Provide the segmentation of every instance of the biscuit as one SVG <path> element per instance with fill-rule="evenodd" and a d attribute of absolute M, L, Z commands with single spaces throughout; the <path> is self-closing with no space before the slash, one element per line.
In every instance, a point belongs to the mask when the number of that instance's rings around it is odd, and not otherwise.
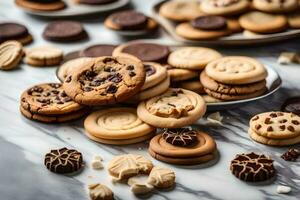
<path fill-rule="evenodd" d="M 55 11 L 64 9 L 66 6 L 64 2 L 59 0 L 51 2 L 40 2 L 28 0 L 15 0 L 15 2 L 18 6 L 23 8 L 35 11 Z"/>
<path fill-rule="evenodd" d="M 287 18 L 283 15 L 274 15 L 256 11 L 252 11 L 243 15 L 239 18 L 239 22 L 242 27 L 247 30 L 257 33 L 265 34 L 270 33 L 275 33 L 283 31 L 287 28 L 288 23 Z"/>
<path fill-rule="evenodd" d="M 15 68 L 20 62 L 23 56 L 23 49 L 22 44 L 17 41 L 6 41 L 0 45 L 0 69 L 5 70 L 9 70 Z"/>
<path fill-rule="evenodd" d="M 189 81 L 178 82 L 178 86 L 181 88 L 195 92 L 199 94 L 201 94 L 205 93 L 203 86 L 200 81 L 196 80 L 187 80 Z"/>
<path fill-rule="evenodd" d="M 250 3 L 248 0 L 203 0 L 201 4 L 200 5 L 201 10 L 205 13 L 211 15 L 219 15 L 223 16 L 234 15 L 242 13 L 249 9 Z"/>
<path fill-rule="evenodd" d="M 171 88 L 161 95 L 147 100 L 139 103 L 137 110 L 137 113 L 140 119 L 147 123 L 156 127 L 165 128 L 173 128 L 186 126 L 191 124 L 195 122 L 204 115 L 206 110 L 206 106 L 204 101 L 201 96 L 194 92 L 178 88 Z"/>
<path fill-rule="evenodd" d="M 199 8 L 199 4 L 195 1 L 172 0 L 171 0 L 164 3 L 163 3 L 159 9 L 159 14 L 164 17 L 170 20 L 175 21 L 181 22 L 182 21 L 188 21 L 193 19 L 199 16 L 203 15 L 203 13 Z"/>
<path fill-rule="evenodd" d="M 176 178 L 175 174 L 172 170 L 168 168 L 155 166 L 151 171 L 148 178 L 147 183 L 157 188 L 169 188 L 174 186 L 175 182 L 175 178 Z"/>
<path fill-rule="evenodd" d="M 298 8 L 298 0 L 282 0 L 253 0 L 253 7 L 258 10 L 265 12 L 276 13 L 287 13 L 292 11 Z"/>
<path fill-rule="evenodd" d="M 141 90 L 145 90 L 154 86 L 166 79 L 168 75 L 167 70 L 166 68 L 161 66 L 160 64 L 152 62 L 144 62 L 144 67 L 146 74 L 146 79 L 144 84 Z"/>
<path fill-rule="evenodd" d="M 175 68 L 169 65 L 166 65 L 167 70 L 168 74 L 171 79 L 172 82 L 177 82 L 187 80 L 189 80 L 198 76 L 199 76 L 199 73 L 196 71 L 191 70 L 187 69 L 185 69 Z"/>
<path fill-rule="evenodd" d="M 136 113 L 136 109 L 132 108 L 125 108 L 120 107 L 116 108 L 110 108 L 97 111 L 91 114 L 85 119 L 84 123 L 84 127 L 87 132 L 92 135 L 96 137 L 109 140 L 113 140 L 130 139 L 139 137 L 147 135 L 155 131 L 155 128 L 145 123 L 140 119 L 138 117 Z"/>
<path fill-rule="evenodd" d="M 145 74 L 143 64 L 137 59 L 126 57 L 100 57 L 92 59 L 91 61 L 84 64 L 85 66 L 79 68 L 71 73 L 65 80 L 63 84 L 67 94 L 78 103 L 88 105 L 103 105 L 116 103 L 125 101 L 137 93 L 143 85 L 145 81 Z"/>
<path fill-rule="evenodd" d="M 290 112 L 296 114 L 300 116 L 300 97 L 298 96 L 296 97 L 294 97 L 286 99 L 282 106 L 281 105 L 281 110 L 285 112 Z"/>
<path fill-rule="evenodd" d="M 204 87 L 211 91 L 224 94 L 237 95 L 246 94 L 250 94 L 258 91 L 265 88 L 266 86 L 266 82 L 265 80 L 250 84 L 240 85 L 228 85 L 217 82 L 208 76 L 207 76 L 205 69 L 200 75 L 200 80 L 203 86 Z"/>
<path fill-rule="evenodd" d="M 92 184 L 88 186 L 89 191 L 89 195 L 91 199 L 92 200 L 112 200 L 114 199 L 114 195 L 112 191 L 106 186 L 102 184 L 98 183 L 94 184 Z"/>
<path fill-rule="evenodd" d="M 99 44 L 95 45 L 93 45 L 86 48 L 80 51 L 79 56 L 82 57 L 95 57 L 108 56 L 112 56 L 112 54 L 113 50 L 117 47 L 115 45 Z"/>
<path fill-rule="evenodd" d="M 63 57 L 63 51 L 60 49 L 55 47 L 49 46 L 41 46 L 39 47 L 34 47 L 29 49 L 25 49 L 25 55 L 26 53 L 25 62 L 28 64 L 34 66 L 50 66 L 57 65 L 62 61 Z"/>
<path fill-rule="evenodd" d="M 204 68 L 209 62 L 213 61 L 222 57 L 222 55 L 218 52 L 212 49 L 200 47 L 184 47 L 176 50 L 171 53 L 168 58 L 168 64 L 175 67 L 180 68 L 194 70 L 200 70 Z"/>
<path fill-rule="evenodd" d="M 24 25 L 16 23 L 7 22 L 5 23 L 0 23 L 0 31 L 1 29 L 0 36 L 0 43 L 10 40 L 16 40 L 20 42 L 21 44 L 25 45 L 31 42 L 32 41 L 32 37 L 30 34 L 28 30 Z"/>
<path fill-rule="evenodd" d="M 289 27 L 293 28 L 298 29 L 300 28 L 300 13 L 299 10 L 297 14 L 296 12 L 288 15 L 287 18 L 288 16 L 288 21 Z"/>
<path fill-rule="evenodd" d="M 263 64 L 253 58 L 241 56 L 227 56 L 229 57 L 224 57 L 217 60 L 211 62 L 206 66 L 205 71 L 207 75 L 216 81 L 221 83 L 234 85 L 238 84 L 248 84 L 258 82 L 264 80 L 267 76 L 267 72 Z"/>

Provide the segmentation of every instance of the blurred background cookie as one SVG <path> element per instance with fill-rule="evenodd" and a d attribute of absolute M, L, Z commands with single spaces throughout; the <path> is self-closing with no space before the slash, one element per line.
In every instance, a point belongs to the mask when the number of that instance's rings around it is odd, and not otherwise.
<path fill-rule="evenodd" d="M 5 23 L 0 23 L 0 43 L 1 43 L 8 40 L 16 40 L 23 44 L 24 45 L 31 43 L 33 39 L 27 28 L 23 25 L 18 23 L 8 22 L 3 22 Z"/>
<path fill-rule="evenodd" d="M 47 1 L 41 0 L 15 0 L 15 3 L 19 6 L 23 8 L 32 10 L 37 11 L 55 11 L 64 9 L 66 6 L 64 2 L 60 0 L 45 0 Z"/>

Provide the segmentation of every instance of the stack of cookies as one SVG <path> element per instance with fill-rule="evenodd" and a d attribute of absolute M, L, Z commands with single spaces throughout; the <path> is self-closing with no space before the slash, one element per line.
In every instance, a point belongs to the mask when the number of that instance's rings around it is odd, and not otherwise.
<path fill-rule="evenodd" d="M 267 113 L 262 113 L 255 116 L 250 120 L 250 127 L 248 132 L 251 138 L 255 141 L 263 144 L 275 146 L 285 146 L 300 143 L 300 118 L 297 114 L 282 112 L 265 112 Z"/>
<path fill-rule="evenodd" d="M 200 79 L 206 93 L 212 97 L 219 99 L 223 101 L 238 100 L 251 98 L 262 95 L 267 90 L 266 86 L 266 82 L 267 72 L 264 66 L 258 61 L 252 58 L 247 57 L 235 56 L 228 56 L 216 60 L 209 63 L 201 74 Z"/>

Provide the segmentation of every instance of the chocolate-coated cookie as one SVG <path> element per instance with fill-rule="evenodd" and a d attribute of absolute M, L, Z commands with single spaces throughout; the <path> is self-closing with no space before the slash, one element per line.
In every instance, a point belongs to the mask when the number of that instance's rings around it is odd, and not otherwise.
<path fill-rule="evenodd" d="M 16 23 L 11 23 L 7 22 L 9 23 L 0 23 L 0 43 L 1 43 L 8 40 L 17 40 L 21 42 L 22 44 L 24 43 L 20 40 L 23 40 L 29 36 L 29 33 L 27 28 L 23 25 Z"/>
<path fill-rule="evenodd" d="M 208 30 L 216 30 L 223 29 L 227 27 L 227 23 L 225 18 L 220 16 L 200 16 L 191 21 L 192 28 L 193 27 L 197 29 Z"/>
<path fill-rule="evenodd" d="M 77 171 L 83 167 L 83 158 L 81 153 L 76 150 L 72 149 L 62 148 L 60 149 L 51 150 L 51 151 L 45 155 L 45 158 L 44 163 L 48 170 L 49 170 L 55 173 L 61 174 L 72 173 Z"/>
<path fill-rule="evenodd" d="M 192 144 L 196 142 L 197 140 L 197 132 L 194 131 L 187 128 L 178 128 L 174 129 L 165 129 L 163 133 L 162 132 L 162 137 L 169 143 L 176 146 L 187 146 Z"/>
<path fill-rule="evenodd" d="M 115 45 L 97 44 L 99 45 L 96 45 L 90 46 L 84 49 L 79 53 L 80 57 L 96 57 L 107 56 L 111 56 L 113 51 L 116 47 Z"/>
<path fill-rule="evenodd" d="M 110 21 L 115 24 L 121 30 L 138 30 L 146 28 L 148 19 L 145 15 L 139 12 L 131 10 L 127 10 L 129 11 L 122 11 L 114 13 L 108 17 L 112 20 Z"/>
<path fill-rule="evenodd" d="M 49 23 L 44 30 L 43 35 L 43 37 L 47 40 L 61 42 L 65 42 L 81 40 L 87 38 L 87 34 L 82 25 L 80 22 L 72 21 L 61 20 L 59 21 L 54 21 Z"/>
<path fill-rule="evenodd" d="M 282 111 L 286 112 L 290 112 L 294 113 L 298 115 L 300 115 L 300 96 L 296 97 L 294 97 L 287 99 L 284 103 L 281 108 Z"/>
<path fill-rule="evenodd" d="M 137 58 L 121 57 L 101 57 L 94 59 L 84 64 L 85 66 L 81 67 L 76 70 L 72 71 L 70 75 L 65 80 L 63 85 L 66 92 L 73 100 L 81 104 L 90 105 L 102 105 L 125 101 L 138 92 L 145 82 L 145 74 L 143 64 Z"/>
<path fill-rule="evenodd" d="M 275 176 L 276 171 L 273 165 L 273 160 L 270 158 L 262 154 L 257 154 L 253 152 L 252 153 L 244 154 L 238 154 L 231 162 L 230 169 L 235 176 L 240 179 L 244 181 L 253 182 L 265 181 Z"/>

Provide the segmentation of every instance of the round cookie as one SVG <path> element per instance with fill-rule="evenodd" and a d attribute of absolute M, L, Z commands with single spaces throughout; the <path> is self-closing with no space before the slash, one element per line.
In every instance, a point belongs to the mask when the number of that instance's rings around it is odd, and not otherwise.
<path fill-rule="evenodd" d="M 253 11 L 243 15 L 239 18 L 239 22 L 242 27 L 247 30 L 257 33 L 274 33 L 284 31 L 287 27 L 288 23 L 287 18 L 283 15 L 274 15 L 261 12 L 257 11 Z"/>
<path fill-rule="evenodd" d="M 100 5 L 112 3 L 116 1 L 117 0 L 75 0 L 79 2 L 77 3 L 92 5 Z"/>
<path fill-rule="evenodd" d="M 300 97 L 294 97 L 287 99 L 283 104 L 281 108 L 282 111 L 286 112 L 290 112 L 296 114 L 300 116 Z"/>
<path fill-rule="evenodd" d="M 55 11 L 64 9 L 66 6 L 64 2 L 60 0 L 55 1 L 51 2 L 47 2 L 47 3 L 40 2 L 29 0 L 15 0 L 15 3 L 20 7 L 31 10 L 36 11 Z"/>
<path fill-rule="evenodd" d="M 205 71 L 207 75 L 216 81 L 221 83 L 228 84 L 246 84 L 258 82 L 264 80 L 267 76 L 267 72 L 264 66 L 258 61 L 254 59 L 249 57 L 239 56 L 227 56 L 229 57 L 224 57 L 211 62 L 206 66 Z"/>
<path fill-rule="evenodd" d="M 220 16 L 201 16 L 194 19 L 190 22 L 193 28 L 197 29 L 206 30 L 218 30 L 223 29 L 227 27 L 227 23 L 225 18 Z"/>
<path fill-rule="evenodd" d="M 253 7 L 258 10 L 265 12 L 276 13 L 287 13 L 292 11 L 298 8 L 298 0 L 253 0 Z"/>
<path fill-rule="evenodd" d="M 222 102 L 222 100 L 218 99 L 208 95 L 202 95 L 202 97 L 207 104 L 214 103 Z"/>
<path fill-rule="evenodd" d="M 166 61 L 168 56 L 170 52 L 169 48 L 166 46 L 161 45 L 152 43 L 145 43 L 136 42 L 132 43 L 129 43 L 118 46 L 113 52 L 113 56 L 121 56 L 124 54 L 129 54 L 134 56 L 144 62 L 156 62 L 161 63 Z"/>
<path fill-rule="evenodd" d="M 168 75 L 167 70 L 167 69 L 160 65 L 160 64 L 152 62 L 144 62 L 144 67 L 146 74 L 146 79 L 144 84 L 141 90 L 145 90 L 156 85 L 166 79 Z"/>
<path fill-rule="evenodd" d="M 20 42 L 20 43 L 24 45 L 29 43 L 32 42 L 32 37 L 29 33 L 27 28 L 24 26 L 20 24 L 16 23 L 11 23 L 8 22 L 4 23 L 0 23 L 0 43 L 1 43 L 8 40 L 16 40 Z"/>
<path fill-rule="evenodd" d="M 20 62 L 23 56 L 23 49 L 22 44 L 16 41 L 9 41 L 2 43 L 0 46 L 0 69 L 5 70 L 9 70 L 15 68 Z"/>
<path fill-rule="evenodd" d="M 88 36 L 81 23 L 79 22 L 73 21 L 61 20 L 59 21 L 54 21 L 49 23 L 45 28 L 43 32 L 43 35 L 44 39 L 51 41 L 62 42 L 67 42 L 76 41 L 84 39 L 86 39 Z"/>
<path fill-rule="evenodd" d="M 196 77 L 199 76 L 199 73 L 196 71 L 185 69 L 175 68 L 170 65 L 166 65 L 167 70 L 168 74 L 171 79 L 172 82 L 178 82 L 188 80 Z"/>
<path fill-rule="evenodd" d="M 168 64 L 175 67 L 180 68 L 195 70 L 200 70 L 204 68 L 209 62 L 213 61 L 222 57 L 222 55 L 216 51 L 212 49 L 200 47 L 184 47 L 176 50 L 171 53 L 168 58 Z"/>
<path fill-rule="evenodd" d="M 205 13 L 209 15 L 222 15 L 220 16 L 229 15 L 234 15 L 242 13 L 249 9 L 250 3 L 248 0 L 203 0 L 200 5 L 201 10 Z"/>
<path fill-rule="evenodd" d="M 206 110 L 206 106 L 204 100 L 197 94 L 191 91 L 180 89 L 171 88 L 161 95 L 147 100 L 140 103 L 137 109 L 137 113 L 140 119 L 147 123 L 160 128 L 174 128 L 181 127 L 189 125 L 193 123 L 203 116 Z"/>
<path fill-rule="evenodd" d="M 299 10 L 297 14 L 296 12 L 288 15 L 287 18 L 288 16 L 288 21 L 289 27 L 297 29 L 300 29 L 300 12 Z"/>
<path fill-rule="evenodd" d="M 67 94 L 78 103 L 88 105 L 103 105 L 116 103 L 125 101 L 137 93 L 143 85 L 145 81 L 145 74 L 143 64 L 137 59 L 126 57 L 99 57 L 94 59 L 89 62 L 85 63 L 85 66 L 79 68 L 71 73 L 64 81 L 64 88 Z"/>
<path fill-rule="evenodd" d="M 208 76 L 207 76 L 205 69 L 200 75 L 200 80 L 203 86 L 211 91 L 213 91 L 219 93 L 235 95 L 248 94 L 253 93 L 265 88 L 266 86 L 266 82 L 265 80 L 250 84 L 240 85 L 228 85 L 220 83 L 217 82 Z"/>
<path fill-rule="evenodd" d="M 26 63 L 33 66 L 50 66 L 57 65 L 62 61 L 63 57 L 63 51 L 60 49 L 55 47 L 49 46 L 41 46 L 39 47 L 34 47 L 30 49 L 26 49 L 25 52 L 26 55 L 25 60 Z"/>
<path fill-rule="evenodd" d="M 99 183 L 95 183 L 97 184 L 92 184 L 88 186 L 89 191 L 89 195 L 91 199 L 92 200 L 115 200 L 114 195 L 111 189 L 104 185 Z"/>
<path fill-rule="evenodd" d="M 139 119 L 136 113 L 136 109 L 132 108 L 125 108 L 119 107 L 117 108 L 112 108 L 100 110 L 95 112 L 91 114 L 85 119 L 84 124 L 85 130 L 92 135 L 96 137 L 110 140 L 117 139 L 115 140 L 126 139 L 130 139 L 146 135 L 152 133 L 155 129 L 155 128 L 145 123 Z"/>
<path fill-rule="evenodd" d="M 92 60 L 92 58 L 82 57 L 83 58 L 78 58 L 70 60 L 64 63 L 57 69 L 57 73 L 56 74 L 59 80 L 62 82 L 66 79 L 67 76 L 71 74 L 72 71 L 76 70 L 76 69 L 81 67 L 85 65 L 84 64 Z"/>
<path fill-rule="evenodd" d="M 257 133 L 258 135 L 272 139 L 283 139 L 294 138 L 300 136 L 300 117 L 297 115 L 292 113 L 278 112 L 265 112 L 267 113 L 262 113 L 255 116 L 250 120 L 250 129 L 251 129 Z"/>
<path fill-rule="evenodd" d="M 148 184 L 152 185 L 157 188 L 169 188 L 175 185 L 175 172 L 168 168 L 155 166 L 151 171 L 148 178 L 147 183 L 150 183 Z"/>
<path fill-rule="evenodd" d="M 21 106 L 25 109 L 33 113 L 48 115 L 65 114 L 79 110 L 84 107 L 75 102 L 69 97 L 67 95 L 63 89 L 62 84 L 58 83 L 46 83 L 44 84 L 40 84 L 32 87 L 23 92 L 21 96 Z"/>
<path fill-rule="evenodd" d="M 70 52 L 65 54 L 62 61 L 62 64 L 70 60 L 71 60 L 81 57 L 79 55 L 80 51 L 72 51 Z"/>
<path fill-rule="evenodd" d="M 97 45 L 90 46 L 84 49 L 79 53 L 80 57 L 95 57 L 108 56 L 112 56 L 112 54 L 113 50 L 117 47 L 114 45 L 99 44 Z"/>
<path fill-rule="evenodd" d="M 201 94 L 205 93 L 203 86 L 199 80 L 189 80 L 187 81 L 179 82 L 179 87 L 187 90 L 190 90 L 197 93 Z"/>
<path fill-rule="evenodd" d="M 199 4 L 195 1 L 188 1 L 176 0 L 173 0 L 163 3 L 159 9 L 159 14 L 164 17 L 171 20 L 180 22 L 183 21 L 188 21 L 193 19 L 199 16 L 203 15 L 203 13 L 199 8 Z"/>

